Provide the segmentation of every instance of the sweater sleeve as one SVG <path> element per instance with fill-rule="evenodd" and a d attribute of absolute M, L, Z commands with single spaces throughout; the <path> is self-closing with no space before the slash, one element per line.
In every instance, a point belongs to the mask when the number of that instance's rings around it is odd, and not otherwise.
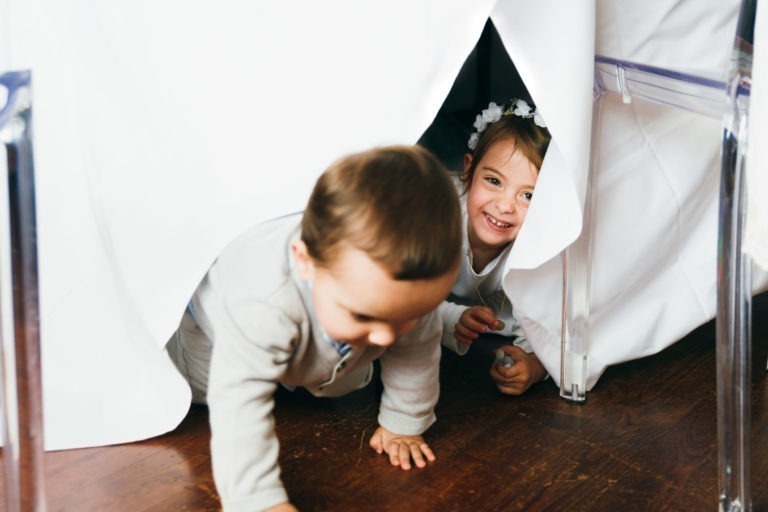
<path fill-rule="evenodd" d="M 381 376 L 384 387 L 381 400 L 379 416 L 379 424 L 393 433 L 403 435 L 420 435 L 432 425 L 436 418 L 433 410 L 439 398 L 439 387 L 440 339 L 442 328 L 439 316 L 434 311 L 424 316 L 414 329 L 399 339 L 387 349 L 381 357 Z"/>
<path fill-rule="evenodd" d="M 278 463 L 278 441 L 274 430 L 273 397 L 278 381 L 284 373 L 292 352 L 291 347 L 298 334 L 298 326 L 277 309 L 268 305 L 249 303 L 247 307 L 234 305 L 216 304 L 209 299 L 203 308 L 206 319 L 206 331 L 214 342 L 208 388 L 208 401 L 210 413 L 212 463 L 216 486 L 222 500 L 223 510 L 227 512 L 258 511 L 289 501 L 281 481 Z"/>
<path fill-rule="evenodd" d="M 437 313 L 441 320 L 442 326 L 442 330 L 441 345 L 460 355 L 464 355 L 468 352 L 470 345 L 459 343 L 454 335 L 455 331 L 455 327 L 459 320 L 462 314 L 468 307 L 452 303 L 453 302 L 445 301 L 437 308 Z"/>

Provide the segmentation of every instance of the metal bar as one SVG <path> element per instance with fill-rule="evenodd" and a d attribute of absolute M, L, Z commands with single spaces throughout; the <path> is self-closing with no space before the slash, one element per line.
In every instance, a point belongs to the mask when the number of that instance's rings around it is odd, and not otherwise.
<path fill-rule="evenodd" d="M 3 191 L 3 216 L 8 220 L 0 228 L 2 235 L 2 270 L 0 274 L 0 324 L 2 331 L 3 414 L 4 424 L 3 453 L 6 503 L 8 512 L 44 511 L 46 507 L 44 488 L 44 453 L 43 436 L 37 256 L 37 237 L 31 115 L 31 75 L 28 71 L 4 73 L 0 77 L 0 85 L 7 90 L 7 103 L 0 113 L 0 138 L 4 145 L 7 163 L 6 186 Z"/>

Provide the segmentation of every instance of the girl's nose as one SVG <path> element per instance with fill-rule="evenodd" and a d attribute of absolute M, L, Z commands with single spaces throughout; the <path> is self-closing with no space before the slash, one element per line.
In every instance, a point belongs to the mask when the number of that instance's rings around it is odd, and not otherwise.
<path fill-rule="evenodd" d="M 515 211 L 517 204 L 517 199 L 515 195 L 510 195 L 502 194 L 495 203 L 500 213 L 511 213 Z"/>

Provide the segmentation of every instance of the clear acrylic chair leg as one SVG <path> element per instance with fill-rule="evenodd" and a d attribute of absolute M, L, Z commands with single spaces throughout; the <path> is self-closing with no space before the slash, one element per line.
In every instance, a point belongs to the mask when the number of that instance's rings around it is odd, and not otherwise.
<path fill-rule="evenodd" d="M 751 352 L 752 262 L 741 250 L 746 208 L 746 164 L 749 94 L 751 88 L 752 38 L 756 9 L 756 0 L 744 0 L 741 5 L 729 79 L 727 83 L 727 106 L 724 118 L 719 214 L 718 267 L 718 284 L 716 322 L 718 419 L 718 464 L 719 510 L 723 512 L 751 511 L 750 466 L 751 392 Z"/>
<path fill-rule="evenodd" d="M 751 260 L 741 251 L 742 227 L 745 211 L 745 188 L 743 152 L 739 143 L 740 136 L 726 130 L 723 146 L 723 163 L 720 198 L 720 232 L 718 266 L 717 331 L 718 459 L 720 512 L 750 511 L 750 447 L 751 317 L 752 286 L 751 281 Z"/>
<path fill-rule="evenodd" d="M 6 507 L 7 512 L 37 512 L 46 510 L 44 486 L 44 454 L 42 412 L 42 387 L 41 378 L 35 193 L 32 150 L 31 81 L 30 72 L 25 71 L 0 74 L 0 86 L 7 95 L 7 101 L 0 111 L 0 138 L 3 144 L 7 166 L 6 179 L 0 195 L 0 314 L 2 388 L 3 426 L 3 454 Z"/>
<path fill-rule="evenodd" d="M 751 356 L 751 261 L 741 250 L 743 226 L 745 215 L 745 196 L 744 149 L 746 119 L 742 119 L 736 132 L 726 129 L 723 145 L 723 165 L 721 178 L 719 248 L 718 265 L 717 332 L 718 454 L 720 505 L 720 511 L 750 511 L 749 461 Z"/>
<path fill-rule="evenodd" d="M 596 90 L 593 106 L 593 124 L 591 159 L 586 189 L 583 227 L 581 236 L 563 252 L 563 294 L 562 317 L 561 374 L 560 396 L 572 402 L 585 402 L 588 364 L 588 340 L 589 330 L 591 270 L 594 241 L 594 225 L 597 200 L 597 190 L 596 181 L 598 160 L 600 109 L 602 102 L 602 89 Z"/>

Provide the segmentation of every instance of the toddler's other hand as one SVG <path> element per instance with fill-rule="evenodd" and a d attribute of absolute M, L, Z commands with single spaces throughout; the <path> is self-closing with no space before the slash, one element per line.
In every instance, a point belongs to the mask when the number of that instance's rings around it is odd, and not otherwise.
<path fill-rule="evenodd" d="M 455 327 L 454 337 L 461 343 L 470 344 L 481 334 L 486 333 L 490 330 L 496 330 L 499 326 L 499 322 L 490 308 L 483 306 L 473 306 L 464 311 Z"/>
<path fill-rule="evenodd" d="M 374 433 L 370 440 L 369 444 L 377 453 L 381 454 L 385 452 L 389 455 L 390 463 L 395 466 L 399 466 L 405 470 L 411 469 L 411 457 L 417 467 L 421 468 L 426 466 L 426 461 L 433 462 L 436 458 L 432 451 L 424 440 L 422 436 L 405 436 L 397 435 L 380 426 Z"/>

